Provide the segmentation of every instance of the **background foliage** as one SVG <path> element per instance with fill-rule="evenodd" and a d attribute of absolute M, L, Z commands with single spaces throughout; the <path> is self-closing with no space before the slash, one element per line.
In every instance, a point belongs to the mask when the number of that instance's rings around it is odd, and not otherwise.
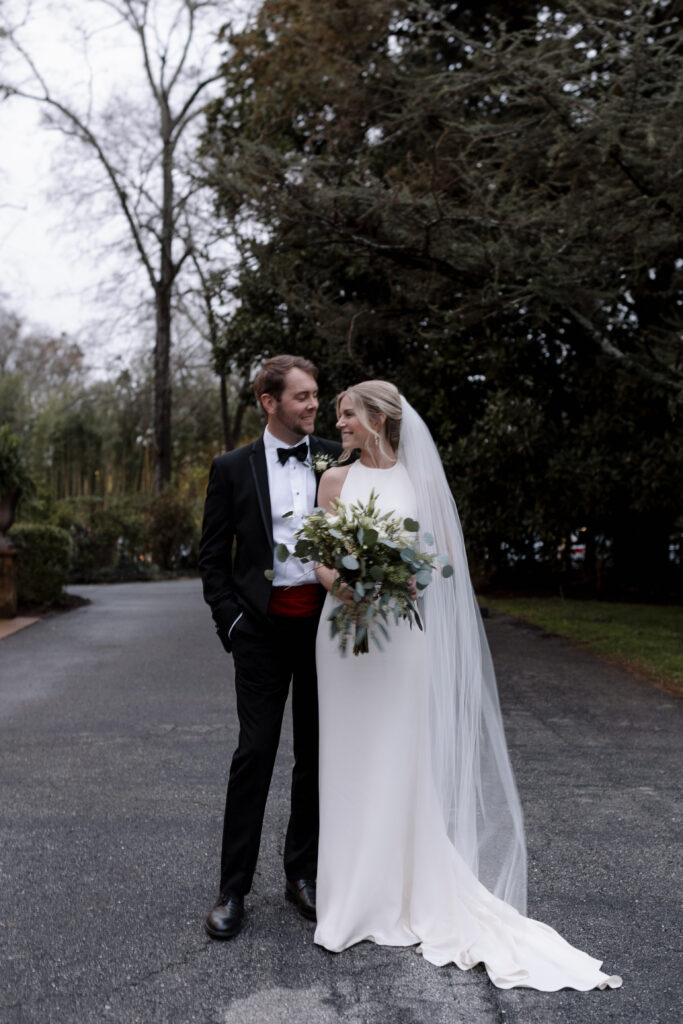
<path fill-rule="evenodd" d="M 682 596 L 683 476 L 681 301 L 681 137 L 678 124 L 683 76 L 676 7 L 670 0 L 617 3 L 458 3 L 435 0 L 264 0 L 242 32 L 223 31 L 222 94 L 209 104 L 195 172 L 201 195 L 214 195 L 211 237 L 221 251 L 237 248 L 237 266 L 196 263 L 203 330 L 210 342 L 212 370 L 176 351 L 173 373 L 174 423 L 170 490 L 153 504 L 153 368 L 148 357 L 97 380 L 87 372 L 87 345 L 29 331 L 9 309 L 0 310 L 0 419 L 19 440 L 37 495 L 21 515 L 66 526 L 80 574 L 146 573 L 151 555 L 169 569 L 192 561 L 209 460 L 223 448 L 245 442 L 262 429 L 250 398 L 249 380 L 262 359 L 289 350 L 314 358 L 321 370 L 320 433 L 335 437 L 333 395 L 353 381 L 378 376 L 394 380 L 428 422 L 440 447 L 461 513 L 477 581 L 490 586 L 662 599 Z"/>
<path fill-rule="evenodd" d="M 13 481 L 21 470 L 24 494 L 19 510 L 23 522 L 47 523 L 66 530 L 71 540 L 70 582 L 88 582 L 149 577 L 157 569 L 172 571 L 195 566 L 205 488 L 211 459 L 222 450 L 220 384 L 204 360 L 184 360 L 180 352 L 174 365 L 175 418 L 171 485 L 154 498 L 152 410 L 153 390 L 151 359 L 145 355 L 129 368 L 114 369 L 109 376 L 95 378 L 88 369 L 87 349 L 65 337 L 30 331 L 15 314 L 0 306 L 0 493 L 11 462 Z M 253 408 L 242 417 L 246 429 L 259 430 L 259 420 Z"/>
<path fill-rule="evenodd" d="M 11 533 L 12 540 L 18 551 L 17 561 L 18 569 L 18 601 L 39 605 L 59 602 L 68 577 L 70 561 L 70 538 L 68 532 L 55 526 L 32 523 L 15 523 Z"/>
<path fill-rule="evenodd" d="M 227 350 L 237 360 L 294 348 L 318 360 L 327 389 L 376 375 L 394 380 L 427 419 L 441 446 L 476 563 L 488 579 L 547 586 L 551 571 L 565 573 L 582 558 L 581 572 L 570 573 L 588 589 L 656 594 L 680 587 L 680 571 L 670 559 L 682 529 L 681 398 L 683 391 L 680 282 L 681 138 L 675 126 L 681 87 L 681 56 L 671 3 L 560 5 L 361 2 L 265 1 L 248 30 L 229 39 L 224 98 L 211 105 L 202 158 L 226 227 L 242 239 L 236 310 L 225 334 Z"/>

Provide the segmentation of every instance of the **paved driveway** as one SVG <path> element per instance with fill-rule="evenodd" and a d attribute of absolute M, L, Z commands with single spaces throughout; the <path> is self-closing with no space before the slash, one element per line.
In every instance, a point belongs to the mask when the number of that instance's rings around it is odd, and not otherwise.
<path fill-rule="evenodd" d="M 556 639 L 498 617 L 488 621 L 511 750 L 527 819 L 530 862 L 530 914 L 560 929 L 569 940 L 605 960 L 605 969 L 625 977 L 621 991 L 546 994 L 493 989 L 482 968 L 466 973 L 453 968 L 436 969 L 410 950 L 396 951 L 366 943 L 335 956 L 312 945 L 312 927 L 284 902 L 280 862 L 286 818 L 291 736 L 286 728 L 267 814 L 262 851 L 245 929 L 231 944 L 212 943 L 202 932 L 202 918 L 214 900 L 225 779 L 236 734 L 230 660 L 219 647 L 196 580 L 77 588 L 92 604 L 40 623 L 0 641 L 0 1020 L 4 1022 L 161 1022 L 229 1024 L 495 1024 L 599 1024 L 673 1024 L 683 1019 L 677 996 L 675 897 L 682 891 L 676 865 L 674 788 L 680 768 L 681 705 L 673 697 Z"/>

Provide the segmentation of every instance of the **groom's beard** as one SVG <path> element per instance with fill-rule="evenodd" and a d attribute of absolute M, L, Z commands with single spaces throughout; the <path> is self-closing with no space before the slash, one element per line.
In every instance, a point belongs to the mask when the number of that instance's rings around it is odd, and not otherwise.
<path fill-rule="evenodd" d="M 299 438 L 303 438 L 313 433 L 315 425 L 316 414 L 302 415 L 294 415 L 290 413 L 286 413 L 283 415 L 278 415 L 275 419 L 275 424 L 280 425 Z"/>

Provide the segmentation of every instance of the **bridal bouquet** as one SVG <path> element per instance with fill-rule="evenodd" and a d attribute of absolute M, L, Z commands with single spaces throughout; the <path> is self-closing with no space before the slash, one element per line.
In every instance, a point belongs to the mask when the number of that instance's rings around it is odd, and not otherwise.
<path fill-rule="evenodd" d="M 355 608 L 341 602 L 329 616 L 332 637 L 338 636 L 341 652 L 345 653 L 353 632 L 353 654 L 368 653 L 370 638 L 381 648 L 379 634 L 389 641 L 388 623 L 405 619 L 423 629 L 413 595 L 412 580 L 418 591 L 426 589 L 437 566 L 446 579 L 454 573 L 445 556 L 417 551 L 415 545 L 420 525 L 414 520 L 380 512 L 377 508 L 377 495 L 373 489 L 367 504 L 355 503 L 348 506 L 337 500 L 331 512 L 316 507 L 307 515 L 296 534 L 297 540 L 293 554 L 304 562 L 315 561 L 338 571 L 339 575 L 333 586 L 333 594 L 344 584 L 352 590 Z M 288 548 L 283 544 L 276 546 L 275 557 L 284 562 L 290 555 Z M 428 533 L 422 538 L 427 545 L 435 543 Z"/>

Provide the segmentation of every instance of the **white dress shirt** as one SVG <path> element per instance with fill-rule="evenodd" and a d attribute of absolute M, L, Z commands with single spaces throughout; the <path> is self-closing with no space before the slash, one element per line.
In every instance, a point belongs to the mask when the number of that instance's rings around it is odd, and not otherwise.
<path fill-rule="evenodd" d="M 292 552 L 295 545 L 295 533 L 301 525 L 302 519 L 315 506 L 316 480 L 310 457 L 310 441 L 307 435 L 301 442 L 307 445 L 308 455 L 305 463 L 294 457 L 288 458 L 284 465 L 279 461 L 277 449 L 293 447 L 278 440 L 266 427 L 264 433 L 264 440 L 271 506 L 273 537 L 275 545 L 282 543 Z M 303 563 L 297 558 L 291 557 L 285 562 L 274 559 L 274 586 L 295 586 L 318 582 L 312 562 Z M 286 512 L 294 512 L 290 517 L 282 518 Z"/>

